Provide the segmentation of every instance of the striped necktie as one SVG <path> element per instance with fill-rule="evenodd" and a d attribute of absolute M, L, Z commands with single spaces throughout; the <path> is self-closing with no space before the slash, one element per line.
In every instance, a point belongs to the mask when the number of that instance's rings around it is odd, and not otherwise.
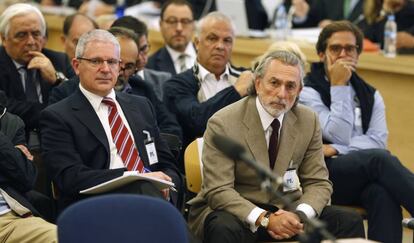
<path fill-rule="evenodd" d="M 180 72 L 182 72 L 186 70 L 186 54 L 182 54 L 178 57 L 179 69 L 180 67 Z"/>
<path fill-rule="evenodd" d="M 139 155 L 138 151 L 127 128 L 121 118 L 119 114 L 115 103 L 112 98 L 104 97 L 102 103 L 108 105 L 109 110 L 109 114 L 108 118 L 112 137 L 118 151 L 118 153 L 122 159 L 125 165 L 129 171 L 137 171 L 144 174 L 144 165 L 142 160 Z"/>

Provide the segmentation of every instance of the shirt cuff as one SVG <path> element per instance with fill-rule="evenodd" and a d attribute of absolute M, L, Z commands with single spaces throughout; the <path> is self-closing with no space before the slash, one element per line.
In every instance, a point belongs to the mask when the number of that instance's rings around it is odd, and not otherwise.
<path fill-rule="evenodd" d="M 258 207 L 255 207 L 249 214 L 246 219 L 246 221 L 249 225 L 250 230 L 254 233 L 257 231 L 258 227 L 257 225 L 256 227 L 256 222 L 259 217 L 265 210 Z"/>
<path fill-rule="evenodd" d="M 316 212 L 315 211 L 310 205 L 305 203 L 303 203 L 299 204 L 296 208 L 296 210 L 303 212 L 309 219 L 314 218 L 316 216 Z"/>

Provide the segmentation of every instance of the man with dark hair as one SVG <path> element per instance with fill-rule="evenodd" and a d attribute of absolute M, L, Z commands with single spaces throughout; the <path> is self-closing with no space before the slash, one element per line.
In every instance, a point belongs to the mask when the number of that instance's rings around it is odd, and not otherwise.
<path fill-rule="evenodd" d="M 161 48 L 150 57 L 146 66 L 151 69 L 163 71 L 171 73 L 173 75 L 182 72 L 191 67 L 192 67 L 196 59 L 196 52 L 193 44 L 191 41 L 195 29 L 193 13 L 191 6 L 186 0 L 169 0 L 162 6 L 159 24 L 161 33 L 164 40 L 165 46 Z"/>
<path fill-rule="evenodd" d="M 249 96 L 227 106 L 216 113 L 210 118 L 204 137 L 204 143 L 202 156 L 203 166 L 203 186 L 196 198 L 189 202 L 191 206 L 188 221 L 191 229 L 206 242 L 226 242 L 230 243 L 283 240 L 284 239 L 296 239 L 297 235 L 303 233 L 306 218 L 318 217 L 327 222 L 327 230 L 339 238 L 356 237 L 364 237 L 363 221 L 357 213 L 327 205 L 332 192 L 332 185 L 328 178 L 328 173 L 323 159 L 321 135 L 317 115 L 307 107 L 295 104 L 302 87 L 304 65 L 296 55 L 286 51 L 277 51 L 266 54 L 255 70 L 255 80 Z M 284 176 L 282 185 L 275 181 L 270 185 L 292 201 L 292 205 L 283 205 L 279 196 L 267 194 L 266 190 L 261 190 L 262 181 L 253 168 L 239 160 L 227 157 L 213 141 L 218 134 L 238 142 L 244 149 L 245 155 L 252 158 L 263 167 L 268 167 L 273 173 Z"/>
<path fill-rule="evenodd" d="M 26 125 L 27 136 L 32 136 L 31 141 L 36 141 L 39 115 L 41 110 L 47 105 L 50 90 L 66 78 L 74 75 L 73 70 L 68 59 L 65 54 L 43 48 L 46 29 L 46 24 L 43 16 L 37 8 L 28 4 L 19 3 L 10 6 L 3 12 L 0 18 L 0 32 L 2 43 L 0 50 L 0 89 L 4 91 L 8 98 L 8 102 L 7 107 L 9 111 L 21 117 Z M 28 145 L 36 147 L 40 144 L 32 143 Z"/>
<path fill-rule="evenodd" d="M 121 27 L 129 29 L 134 31 L 138 35 L 139 49 L 139 53 L 137 59 L 137 66 L 136 75 L 137 75 L 146 82 L 154 87 L 157 96 L 162 102 L 163 98 L 162 87 L 163 83 L 171 77 L 170 73 L 154 70 L 145 67 L 148 61 L 148 55 L 150 48 L 148 41 L 148 31 L 147 27 L 144 22 L 141 21 L 136 18 L 129 16 L 125 16 L 118 19 L 113 23 L 112 27 Z"/>
<path fill-rule="evenodd" d="M 338 21 L 326 26 L 320 34 L 316 47 L 321 62 L 313 63 L 311 69 L 305 80 L 305 86 L 300 97 L 300 102 L 311 107 L 319 116 L 324 141 L 323 150 L 330 179 L 333 183 L 332 204 L 363 206 L 368 214 L 368 238 L 374 240 L 382 242 L 402 242 L 402 231 L 401 222 L 402 218 L 401 205 L 414 215 L 414 175 L 394 156 L 386 148 L 388 132 L 386 122 L 384 99 L 377 90 L 362 79 L 356 72 L 357 62 L 362 49 L 363 34 L 356 26 L 347 21 Z"/>
<path fill-rule="evenodd" d="M 75 56 L 75 49 L 78 41 L 81 35 L 91 30 L 99 28 L 96 22 L 92 19 L 86 15 L 80 13 L 76 13 L 66 17 L 63 24 L 63 35 L 61 36 L 61 40 L 64 46 L 65 52 L 71 61 Z"/>

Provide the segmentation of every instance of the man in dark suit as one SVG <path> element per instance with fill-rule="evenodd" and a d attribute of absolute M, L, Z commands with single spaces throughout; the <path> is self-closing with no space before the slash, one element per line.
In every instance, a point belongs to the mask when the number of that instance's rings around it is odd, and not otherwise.
<path fill-rule="evenodd" d="M 250 85 L 252 81 L 252 72 L 246 71 L 240 75 L 240 72 L 233 69 L 229 62 L 230 60 L 234 38 L 234 30 L 230 19 L 226 16 L 218 12 L 212 12 L 205 17 L 199 22 L 200 28 L 198 35 L 195 39 L 195 44 L 198 51 L 197 56 L 197 62 L 193 67 L 175 76 L 166 82 L 163 87 L 164 93 L 164 101 L 168 108 L 176 115 L 183 132 L 183 149 L 194 139 L 203 135 L 208 120 L 215 112 L 228 105 L 238 100 L 247 94 L 247 89 Z"/>
<path fill-rule="evenodd" d="M 6 111 L 4 93 L 0 90 L 0 194 L 0 242 L 33 242 L 37 243 L 50 242 L 57 242 L 57 235 L 56 226 L 41 219 L 39 213 L 31 203 L 26 194 L 33 189 L 36 179 L 37 172 L 36 167 L 32 160 L 33 158 L 26 145 L 24 123 L 19 117 Z"/>
<path fill-rule="evenodd" d="M 146 67 L 155 70 L 168 72 L 173 75 L 182 72 L 191 67 L 192 67 L 196 59 L 196 52 L 193 44 L 191 41 L 195 29 L 193 13 L 190 4 L 184 0 L 172 0 L 165 2 L 161 9 L 159 25 L 160 27 L 160 31 L 163 37 L 165 45 L 153 54 L 148 60 Z"/>
<path fill-rule="evenodd" d="M 171 74 L 167 72 L 159 71 L 148 68 L 145 67 L 148 61 L 148 55 L 150 48 L 148 40 L 148 30 L 146 24 L 138 19 L 131 16 L 125 16 L 116 20 L 111 27 L 120 27 L 130 29 L 138 35 L 138 39 L 139 53 L 137 59 L 136 74 L 147 83 L 153 87 L 156 94 L 160 101 L 164 100 L 163 99 L 162 87 L 163 83 L 171 77 Z"/>
<path fill-rule="evenodd" d="M 327 221 L 327 229 L 338 237 L 364 237 L 363 221 L 358 214 L 332 207 L 327 207 L 332 191 L 332 185 L 328 178 L 328 172 L 323 159 L 321 131 L 316 113 L 302 105 L 296 105 L 297 99 L 301 90 L 304 73 L 304 65 L 295 54 L 285 51 L 276 51 L 268 54 L 261 60 L 255 72 L 255 80 L 249 96 L 226 107 L 214 114 L 209 121 L 205 134 L 202 158 L 203 164 L 203 184 L 200 193 L 190 203 L 189 226 L 197 235 L 204 238 L 204 242 L 242 242 L 271 241 L 292 238 L 303 232 L 306 218 L 318 217 Z M 280 197 L 261 189 L 262 180 L 248 164 L 236 159 L 228 158 L 213 141 L 217 135 L 225 136 L 241 144 L 247 157 L 251 157 L 264 167 L 270 168 L 275 175 L 283 175 L 283 184 L 273 181 L 270 186 L 278 190 L 280 194 L 290 198 L 292 205 L 284 205 Z"/>
<path fill-rule="evenodd" d="M 72 64 L 80 80 L 79 89 L 69 97 L 57 103 L 46 108 L 41 115 L 41 135 L 44 160 L 49 170 L 51 178 L 60 193 L 59 203 L 61 207 L 65 207 L 72 203 L 86 197 L 80 191 L 110 180 L 123 175 L 126 170 L 137 170 L 142 174 L 145 170 L 147 176 L 172 181 L 179 187 L 181 183 L 177 170 L 174 164 L 174 159 L 165 142 L 160 136 L 153 108 L 147 99 L 122 93 L 115 92 L 113 88 L 116 83 L 120 67 L 120 47 L 118 42 L 112 34 L 103 30 L 94 30 L 83 35 L 79 41 L 76 53 L 77 59 L 73 59 Z M 110 192 L 123 192 L 144 194 L 161 197 L 161 193 L 152 183 L 144 181 L 138 181 Z M 165 189 L 161 192 L 166 197 L 169 189 Z"/>
<path fill-rule="evenodd" d="M 69 61 L 64 54 L 43 48 L 43 39 L 45 35 L 46 27 L 44 18 L 38 9 L 28 4 L 14 4 L 5 10 L 2 14 L 0 22 L 0 32 L 2 43 L 0 50 L 0 89 L 4 91 L 8 97 L 8 102 L 7 107 L 10 112 L 16 114 L 22 118 L 25 122 L 27 131 L 37 130 L 38 126 L 38 121 L 40 112 L 47 104 L 50 89 L 64 79 L 74 74 Z"/>

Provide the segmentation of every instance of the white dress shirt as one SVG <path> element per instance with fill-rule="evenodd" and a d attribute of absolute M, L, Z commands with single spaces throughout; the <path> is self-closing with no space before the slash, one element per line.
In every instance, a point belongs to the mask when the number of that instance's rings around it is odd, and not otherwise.
<path fill-rule="evenodd" d="M 171 57 L 174 64 L 174 67 L 177 74 L 181 72 L 181 65 L 179 59 L 179 57 L 183 54 L 185 54 L 185 65 L 187 69 L 192 67 L 194 64 L 196 60 L 196 55 L 197 55 L 192 42 L 189 42 L 184 52 L 182 53 L 177 51 L 166 45 L 166 48 Z"/>
<path fill-rule="evenodd" d="M 109 169 L 113 169 L 125 167 L 124 163 L 118 152 L 118 151 L 112 137 L 111 130 L 109 123 L 108 117 L 109 113 L 109 106 L 103 103 L 102 104 L 103 97 L 97 95 L 90 92 L 83 87 L 79 83 L 79 87 L 81 91 L 85 96 L 92 106 L 98 117 L 105 131 L 108 140 L 110 153 L 110 164 Z M 132 133 L 127 120 L 119 104 L 116 99 L 116 95 L 113 89 L 107 96 L 113 100 L 116 105 L 119 114 L 121 118 L 128 130 L 134 143 L 135 143 Z"/>
<path fill-rule="evenodd" d="M 220 75 L 220 79 L 218 80 L 217 80 L 215 75 L 207 70 L 202 65 L 198 64 L 199 68 L 198 78 L 200 79 L 201 85 L 200 89 L 203 93 L 206 100 L 207 100 L 226 88 L 232 86 L 232 85 L 229 79 L 230 75 L 228 66 L 226 66 L 225 71 Z"/>

